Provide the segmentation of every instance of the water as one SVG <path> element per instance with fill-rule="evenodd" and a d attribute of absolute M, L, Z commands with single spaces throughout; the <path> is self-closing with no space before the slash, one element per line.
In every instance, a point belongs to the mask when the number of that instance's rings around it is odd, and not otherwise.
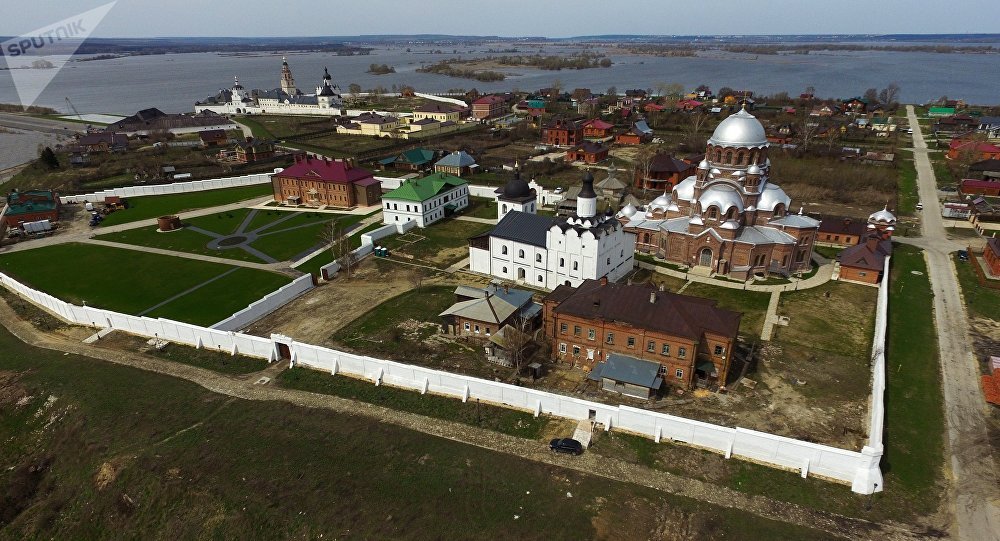
<path fill-rule="evenodd" d="M 709 52 L 691 59 L 612 54 L 613 67 L 582 70 L 545 71 L 519 67 L 501 70 L 518 75 L 492 83 L 414 72 L 421 65 L 456 56 L 454 47 L 436 55 L 425 45 L 408 52 L 402 47 L 381 48 L 366 56 L 340 57 L 326 53 L 289 54 L 289 62 L 299 88 L 308 93 L 313 92 L 326 66 L 345 93 L 350 82 L 369 88 L 374 86 L 411 85 L 419 91 L 440 92 L 458 88 L 494 91 L 515 89 L 530 90 L 551 86 L 557 79 L 566 90 L 581 87 L 600 93 L 613 86 L 620 92 L 630 88 L 654 88 L 659 82 L 680 83 L 689 89 L 704 83 L 715 89 L 727 86 L 763 94 L 785 91 L 795 96 L 811 85 L 821 97 L 849 97 L 863 94 L 868 87 L 882 88 L 894 80 L 901 86 L 901 101 L 921 103 L 943 96 L 979 104 L 1000 104 L 1000 55 L 860 51 L 813 52 L 807 55 L 751 55 Z M 281 55 L 227 56 L 211 53 L 127 57 L 113 60 L 68 63 L 35 103 L 68 113 L 67 96 L 81 113 L 131 114 L 145 107 L 157 107 L 168 112 L 192 111 L 194 102 L 231 86 L 235 74 L 246 88 L 277 88 Z M 7 72 L 0 72 L 0 102 L 17 103 L 17 96 Z M 393 65 L 398 73 L 378 76 L 365 73 L 370 63 Z M 464 57 L 483 56 L 485 47 L 460 47 L 456 53 Z M 547 45 L 542 49 L 548 54 L 572 52 L 575 48 Z M 522 53 L 534 53 L 540 49 L 520 47 Z"/>

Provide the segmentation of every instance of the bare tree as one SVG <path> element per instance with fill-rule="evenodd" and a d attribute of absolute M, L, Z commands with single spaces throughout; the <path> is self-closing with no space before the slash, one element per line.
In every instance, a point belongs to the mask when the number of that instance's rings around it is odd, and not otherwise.
<path fill-rule="evenodd" d="M 888 107 L 896 103 L 901 89 L 897 82 L 892 82 L 879 93 L 879 100 L 884 106 Z"/>
<path fill-rule="evenodd" d="M 346 279 L 350 280 L 353 270 L 357 263 L 357 256 L 351 247 L 350 236 L 343 226 L 340 221 L 335 219 L 326 224 L 320 232 L 320 238 L 322 243 L 330 249 L 333 261 L 339 263 Z"/>
<path fill-rule="evenodd" d="M 518 375 L 522 372 L 530 358 L 528 354 L 531 345 L 533 341 L 530 334 L 531 328 L 531 319 L 522 314 L 511 319 L 504 330 L 504 337 L 505 349 L 508 351 L 509 357 L 514 369 L 514 376 Z"/>
<path fill-rule="evenodd" d="M 812 121 L 807 117 L 805 117 L 799 129 L 799 136 L 801 144 L 801 149 L 803 153 L 808 152 L 810 145 L 820 131 L 820 127 L 819 123 Z"/>
<path fill-rule="evenodd" d="M 645 189 L 645 181 L 649 176 L 650 171 L 654 157 L 657 153 L 658 148 L 647 146 L 642 146 L 636 153 L 634 163 L 635 173 L 634 178 L 638 180 L 640 188 Z"/>
<path fill-rule="evenodd" d="M 357 101 L 361 92 L 362 92 L 362 88 L 359 84 L 355 83 L 351 83 L 348 87 L 349 96 L 352 101 Z"/>
<path fill-rule="evenodd" d="M 697 140 L 701 132 L 707 123 L 708 121 L 708 116 L 700 110 L 689 115 L 689 123 L 687 127 L 688 143 L 693 147 L 697 147 L 701 146 Z"/>

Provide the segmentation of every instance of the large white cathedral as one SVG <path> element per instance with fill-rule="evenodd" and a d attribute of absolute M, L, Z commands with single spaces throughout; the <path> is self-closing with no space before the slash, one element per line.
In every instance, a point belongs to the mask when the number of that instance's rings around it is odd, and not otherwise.
<path fill-rule="evenodd" d="M 329 71 L 325 69 L 321 84 L 316 87 L 315 94 L 304 94 L 297 88 L 286 58 L 282 57 L 280 87 L 270 90 L 258 90 L 248 91 L 240 84 L 238 76 L 232 88 L 221 90 L 217 95 L 195 104 L 195 113 L 209 111 L 220 114 L 268 114 L 291 115 L 320 115 L 335 116 L 343 114 L 343 101 L 337 86 L 333 84 Z"/>
<path fill-rule="evenodd" d="M 577 286 L 585 280 L 606 278 L 610 281 L 618 281 L 633 269 L 636 237 L 609 213 L 598 213 L 597 196 L 593 187 L 593 176 L 587 171 L 577 201 L 576 214 L 565 218 L 535 215 L 535 196 L 516 170 L 514 176 L 498 194 L 498 213 L 502 218 L 491 231 L 470 239 L 470 270 L 509 281 L 546 289 L 554 289 L 560 285 Z"/>

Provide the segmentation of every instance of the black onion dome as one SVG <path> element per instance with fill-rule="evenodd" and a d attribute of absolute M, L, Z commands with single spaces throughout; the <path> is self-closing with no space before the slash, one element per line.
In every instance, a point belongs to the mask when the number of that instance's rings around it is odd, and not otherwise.
<path fill-rule="evenodd" d="M 596 198 L 597 196 L 593 186 L 594 176 L 588 168 L 583 178 L 583 185 L 578 197 L 585 198 Z"/>
<path fill-rule="evenodd" d="M 503 196 L 510 199 L 525 197 L 530 195 L 530 186 L 521 178 L 519 169 L 515 169 L 514 175 L 506 184 L 503 191 Z"/>

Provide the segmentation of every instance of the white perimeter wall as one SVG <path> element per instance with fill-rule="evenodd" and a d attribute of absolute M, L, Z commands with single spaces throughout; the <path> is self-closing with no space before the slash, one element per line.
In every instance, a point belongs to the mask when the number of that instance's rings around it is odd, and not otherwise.
<path fill-rule="evenodd" d="M 244 328 L 281 307 L 300 295 L 310 290 L 314 287 L 311 275 L 306 274 L 285 285 L 251 304 L 242 310 L 215 324 L 210 328 L 220 330 L 235 330 Z"/>
<path fill-rule="evenodd" d="M 209 329 L 163 319 L 152 319 L 73 305 L 27 287 L 0 272 L 0 284 L 71 322 L 102 328 L 115 328 L 134 334 L 273 360 L 277 359 L 278 343 L 288 346 L 293 363 L 326 371 L 366 379 L 377 385 L 386 384 L 422 393 L 431 392 L 463 400 L 478 399 L 516 409 L 576 420 L 593 417 L 608 429 L 620 429 L 649 437 L 658 442 L 666 440 L 687 443 L 731 457 L 742 458 L 774 467 L 796 470 L 804 477 L 813 474 L 851 484 L 853 492 L 867 494 L 884 490 L 879 465 L 882 452 L 883 397 L 885 376 L 883 356 L 888 298 L 888 275 L 887 271 L 880 288 L 877 311 L 869 444 L 857 452 L 741 428 L 725 427 L 657 412 L 592 402 L 569 396 L 348 353 L 297 342 L 288 337 L 273 334 L 270 339 L 217 329 Z"/>
<path fill-rule="evenodd" d="M 185 193 L 271 183 L 271 172 L 247 175 L 169 184 L 136 186 L 116 188 L 86 194 L 65 196 L 61 196 L 59 201 L 63 204 L 69 203 L 100 202 L 107 196 L 131 197 Z"/>

